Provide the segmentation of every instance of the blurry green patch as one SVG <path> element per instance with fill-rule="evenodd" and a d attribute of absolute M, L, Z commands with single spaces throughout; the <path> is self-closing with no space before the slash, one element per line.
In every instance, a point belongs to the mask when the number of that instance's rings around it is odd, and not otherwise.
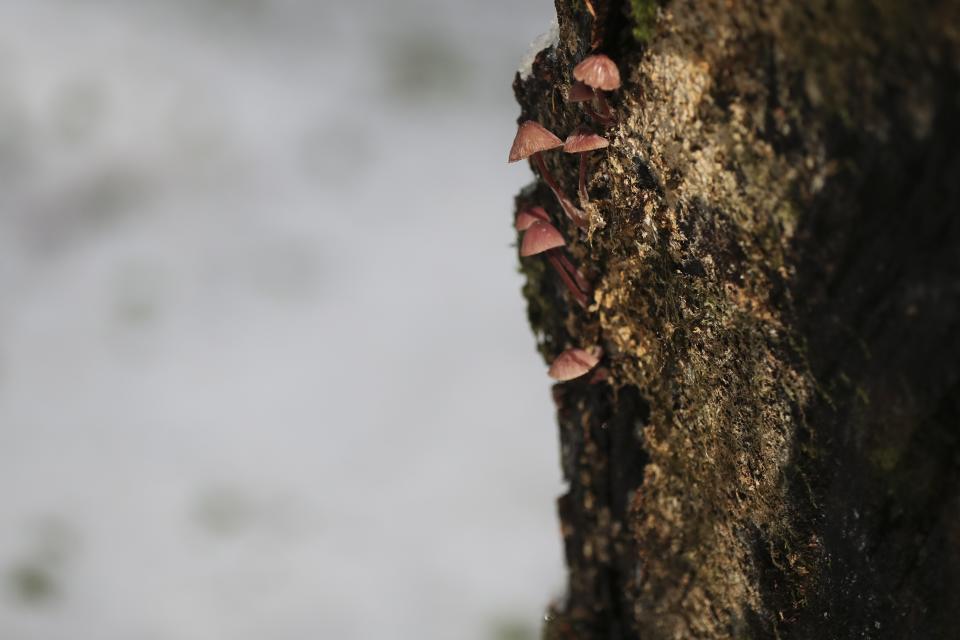
<path fill-rule="evenodd" d="M 534 628 L 520 620 L 510 619 L 505 618 L 496 622 L 493 627 L 491 640 L 534 640 L 536 636 Z"/>
<path fill-rule="evenodd" d="M 32 527 L 30 538 L 32 548 L 25 558 L 11 567 L 7 572 L 5 578 L 9 592 L 19 602 L 29 605 L 38 605 L 47 603 L 62 594 L 60 574 L 76 548 L 77 544 L 77 536 L 67 524 L 58 518 L 45 518 Z"/>
<path fill-rule="evenodd" d="M 79 240 L 109 229 L 124 219 L 136 203 L 141 202 L 145 197 L 147 187 L 144 178 L 129 168 L 109 167 L 78 184 L 51 195 L 50 199 L 34 209 L 28 221 L 29 242 L 37 248 L 48 251 L 58 250 Z"/>
<path fill-rule="evenodd" d="M 396 99 L 409 102 L 425 102 L 440 99 L 449 99 L 466 93 L 473 68 L 460 49 L 453 43 L 431 32 L 404 34 L 387 40 L 382 53 L 387 93 Z"/>
<path fill-rule="evenodd" d="M 122 211 L 128 209 L 142 200 L 144 192 L 142 178 L 137 174 L 127 169 L 117 168 L 113 170 L 106 171 L 90 182 L 84 192 L 79 195 L 82 200 L 83 210 L 87 212 L 88 221 L 95 223 L 110 223 L 117 219 Z"/>
<path fill-rule="evenodd" d="M 631 16 L 633 20 L 633 36 L 639 42 L 644 43 L 649 41 L 654 36 L 657 18 L 658 4 L 656 0 L 631 0 Z"/>
<path fill-rule="evenodd" d="M 119 321 L 123 324 L 130 326 L 145 326 L 151 324 L 158 314 L 158 308 L 154 301 L 145 297 L 124 297 L 118 300 L 116 308 L 116 314 Z"/>
<path fill-rule="evenodd" d="M 39 604 L 53 599 L 59 593 L 55 578 L 51 569 L 39 563 L 23 563 L 10 571 L 8 578 L 11 589 L 15 597 L 21 602 L 27 604 Z"/>
<path fill-rule="evenodd" d="M 223 488 L 211 489 L 200 496 L 194 511 L 194 517 L 199 526 L 209 533 L 221 536 L 230 536 L 235 535 L 248 528 L 256 516 L 254 506 L 248 497 L 236 488 Z"/>
<path fill-rule="evenodd" d="M 896 447 L 879 447 L 870 452 L 870 459 L 875 467 L 884 472 L 889 472 L 895 469 L 900 459 L 901 451 Z"/>

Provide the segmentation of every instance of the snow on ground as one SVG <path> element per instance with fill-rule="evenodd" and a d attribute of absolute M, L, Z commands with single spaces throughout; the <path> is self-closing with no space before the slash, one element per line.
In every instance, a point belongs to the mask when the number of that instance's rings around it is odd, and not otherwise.
<path fill-rule="evenodd" d="M 525 168 L 504 163 L 517 113 L 510 91 L 511 76 L 529 41 L 549 24 L 553 3 L 500 0 L 354 0 L 349 3 L 288 0 L 6 0 L 0 11 L 0 640 L 424 639 L 524 637 L 563 582 L 560 540 L 552 504 L 561 487 L 548 381 L 526 325 L 509 219 L 512 195 L 530 176 Z"/>

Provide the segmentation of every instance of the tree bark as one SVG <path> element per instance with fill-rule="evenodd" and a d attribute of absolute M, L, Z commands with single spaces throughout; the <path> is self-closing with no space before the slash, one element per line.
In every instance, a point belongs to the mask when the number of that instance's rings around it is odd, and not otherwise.
<path fill-rule="evenodd" d="M 567 347 L 603 346 L 606 381 L 583 378 L 555 386 L 566 493 L 557 501 L 569 572 L 567 595 L 547 614 L 546 638 L 956 638 L 960 594 L 960 4 L 954 0 L 806 0 L 557 0 L 560 42 L 537 55 L 531 76 L 514 81 L 523 120 L 534 119 L 563 138 L 584 123 L 611 140 L 610 148 L 589 155 L 590 231 L 569 223 L 541 179 L 517 196 L 517 208 L 544 205 L 567 239 L 571 255 L 595 286 L 589 309 L 576 306 L 552 271 L 537 257 L 521 259 L 530 321 L 547 362 Z M 605 128 L 582 106 L 566 102 L 573 65 L 595 50 L 617 61 L 625 86 L 608 95 L 617 122 Z M 569 193 L 577 192 L 577 156 L 548 152 L 545 161 Z"/>

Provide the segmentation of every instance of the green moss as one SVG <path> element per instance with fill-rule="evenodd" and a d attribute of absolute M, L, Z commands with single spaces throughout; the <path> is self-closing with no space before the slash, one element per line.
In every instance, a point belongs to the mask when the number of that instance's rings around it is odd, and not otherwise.
<path fill-rule="evenodd" d="M 879 469 L 884 472 L 888 472 L 893 471 L 896 467 L 900 457 L 900 451 L 897 447 L 888 446 L 876 448 L 870 454 L 870 461 Z"/>
<path fill-rule="evenodd" d="M 635 39 L 639 42 L 644 43 L 649 41 L 653 37 L 655 30 L 657 18 L 658 5 L 656 0 L 631 0 L 631 13 L 634 25 L 632 33 Z"/>

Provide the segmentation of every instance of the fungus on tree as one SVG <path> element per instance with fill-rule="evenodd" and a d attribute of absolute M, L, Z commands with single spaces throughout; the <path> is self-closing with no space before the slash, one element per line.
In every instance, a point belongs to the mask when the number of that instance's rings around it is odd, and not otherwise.
<path fill-rule="evenodd" d="M 592 104 L 596 97 L 594 90 L 583 82 L 575 81 L 571 86 L 568 92 L 567 101 L 574 104 L 578 103 L 583 104 L 588 115 L 595 120 L 599 121 L 603 124 L 609 124 L 613 121 L 612 116 L 605 117 L 598 113 Z"/>
<path fill-rule="evenodd" d="M 586 216 L 568 198 L 547 168 L 541 154 L 544 151 L 563 146 L 563 141 L 538 123 L 528 120 L 521 124 L 516 135 L 508 157 L 508 162 L 512 163 L 523 159 L 532 158 L 537 165 L 542 176 L 555 195 L 564 211 L 577 226 L 583 227 L 586 223 Z"/>
<path fill-rule="evenodd" d="M 581 307 L 586 308 L 588 304 L 587 294 L 590 289 L 589 284 L 561 250 L 566 244 L 561 233 L 551 224 L 545 221 L 536 221 L 526 230 L 521 245 L 520 253 L 521 257 L 527 257 L 544 253 L 551 265 L 556 271 L 574 298 Z"/>
<path fill-rule="evenodd" d="M 619 71 L 615 63 L 607 56 L 603 54 L 594 54 L 587 57 L 574 67 L 573 74 L 575 80 L 582 82 L 593 89 L 600 109 L 600 116 L 607 121 L 612 121 L 612 113 L 602 92 L 620 89 L 621 81 Z"/>
<path fill-rule="evenodd" d="M 610 144 L 607 139 L 584 129 L 580 129 L 568 137 L 563 148 L 565 152 L 579 154 L 579 178 L 578 191 L 582 207 L 590 201 L 586 188 L 586 163 L 585 154 L 591 151 L 605 148 Z"/>
<path fill-rule="evenodd" d="M 522 210 L 517 216 L 515 222 L 515 229 L 518 231 L 525 231 L 537 221 L 549 222 L 550 220 L 546 210 L 539 206 L 535 206 Z"/>
<path fill-rule="evenodd" d="M 568 102 L 575 103 L 589 102 L 593 100 L 595 96 L 593 89 L 584 83 L 576 80 L 571 86 L 568 93 Z"/>
<path fill-rule="evenodd" d="M 568 349 L 555 358 L 548 371 L 550 377 L 561 382 L 576 379 L 588 373 L 599 364 L 601 352 L 598 346 L 590 350 L 575 348 Z"/>

